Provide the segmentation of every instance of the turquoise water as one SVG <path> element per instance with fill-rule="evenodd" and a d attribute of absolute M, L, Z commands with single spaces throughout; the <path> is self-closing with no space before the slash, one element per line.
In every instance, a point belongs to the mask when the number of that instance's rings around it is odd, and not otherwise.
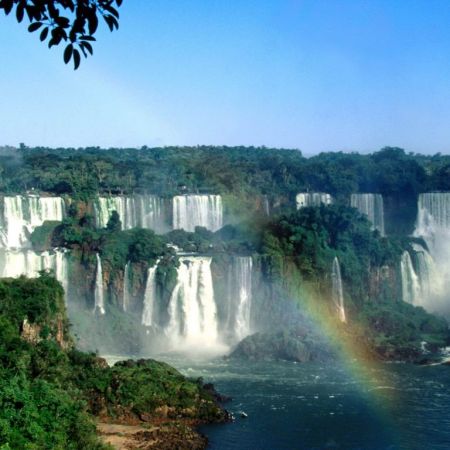
<path fill-rule="evenodd" d="M 297 364 L 289 362 L 269 362 L 255 363 L 219 360 L 193 362 L 174 358 L 164 359 L 190 377 L 203 377 L 205 381 L 212 381 L 219 392 L 233 397 L 233 401 L 225 405 L 236 417 L 234 423 L 202 427 L 202 432 L 208 436 L 211 450 L 247 449 L 251 450 L 306 449 L 377 449 L 450 450 L 450 366 L 423 367 L 404 364 L 384 364 L 370 370 L 363 376 L 355 376 L 353 369 L 333 363 L 328 365 L 306 364 Z M 241 410 L 248 414 L 248 418 L 240 418 Z"/>

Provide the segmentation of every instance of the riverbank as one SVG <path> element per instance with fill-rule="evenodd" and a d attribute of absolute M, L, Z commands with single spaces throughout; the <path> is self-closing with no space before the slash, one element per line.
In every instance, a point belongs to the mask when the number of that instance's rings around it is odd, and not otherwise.
<path fill-rule="evenodd" d="M 110 369 L 114 374 L 109 390 L 101 395 L 90 399 L 90 407 L 98 421 L 97 432 L 103 441 L 116 449 L 201 450 L 206 449 L 208 440 L 196 430 L 200 426 L 215 423 L 222 423 L 230 420 L 230 415 L 219 403 L 226 398 L 219 395 L 211 384 L 204 384 L 201 378 L 192 379 L 184 376 L 167 364 L 151 360 L 118 360 Z M 103 365 L 107 366 L 106 359 L 98 358 L 103 361 Z M 116 400 L 111 402 L 111 397 Z"/>
<path fill-rule="evenodd" d="M 162 422 L 143 423 L 136 425 L 130 425 L 98 422 L 97 427 L 97 431 L 104 443 L 109 445 L 115 450 L 129 450 L 133 449 L 150 450 L 154 449 L 163 450 L 203 450 L 207 448 L 208 441 L 207 438 L 195 430 L 192 423 L 180 421 L 160 421 Z"/>

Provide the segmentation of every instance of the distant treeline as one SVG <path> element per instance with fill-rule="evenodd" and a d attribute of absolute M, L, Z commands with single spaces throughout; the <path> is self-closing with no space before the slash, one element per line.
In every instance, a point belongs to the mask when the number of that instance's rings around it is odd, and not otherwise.
<path fill-rule="evenodd" d="M 387 147 L 377 152 L 365 155 L 356 153 L 331 152 L 305 158 L 300 151 L 291 149 L 274 149 L 262 147 L 214 147 L 210 146 L 186 147 L 104 149 L 93 147 L 79 149 L 65 148 L 31 148 L 22 144 L 20 148 L 0 147 L 0 191 L 7 193 L 23 192 L 32 189 L 83 198 L 89 197 L 99 192 L 124 193 L 145 191 L 165 196 L 186 192 L 200 192 L 244 194 L 260 194 L 291 197 L 300 191 L 318 191 L 327 192 L 335 196 L 347 196 L 353 192 L 374 192 L 389 196 L 414 196 L 420 192 L 436 190 L 450 190 L 450 156 L 438 154 L 431 156 L 407 153 L 403 149 Z"/>

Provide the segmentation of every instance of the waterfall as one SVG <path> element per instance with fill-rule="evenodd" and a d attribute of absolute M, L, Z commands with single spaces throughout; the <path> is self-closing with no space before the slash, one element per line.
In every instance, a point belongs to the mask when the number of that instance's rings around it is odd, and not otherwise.
<path fill-rule="evenodd" d="M 298 193 L 296 197 L 296 201 L 297 209 L 304 207 L 320 206 L 322 204 L 327 205 L 332 204 L 333 200 L 330 194 L 324 193 Z"/>
<path fill-rule="evenodd" d="M 169 321 L 166 327 L 166 334 L 171 341 L 173 346 L 177 348 L 185 346 L 194 350 L 197 348 L 214 347 L 218 345 L 218 329 L 216 305 L 215 303 L 211 270 L 211 258 L 207 257 L 195 256 L 191 257 L 183 257 L 178 269 L 177 282 L 170 299 L 168 308 L 169 316 Z"/>
<path fill-rule="evenodd" d="M 433 259 L 429 252 L 421 246 L 416 244 L 412 244 L 415 252 L 416 271 L 419 279 L 421 294 L 424 301 L 432 295 L 435 295 L 439 287 L 439 277 L 437 277 L 437 270 Z M 425 304 L 421 305 L 425 307 Z"/>
<path fill-rule="evenodd" d="M 149 268 L 147 274 L 147 278 L 144 296 L 144 301 L 142 317 L 141 324 L 148 327 L 155 326 L 157 322 L 155 319 L 155 312 L 156 292 L 156 280 L 157 262 L 154 266 Z"/>
<path fill-rule="evenodd" d="M 339 261 L 337 257 L 335 257 L 332 264 L 332 299 L 337 311 L 340 322 L 346 323 L 346 317 L 344 305 L 343 287 L 341 275 L 340 265 Z"/>
<path fill-rule="evenodd" d="M 46 251 L 40 254 L 28 249 L 18 250 L 8 250 L 2 249 L 0 252 L 0 277 L 17 277 L 24 275 L 29 278 L 36 278 L 41 270 L 52 270 L 56 278 L 62 285 L 67 295 L 69 284 L 68 261 L 68 251 L 56 249 L 51 252 Z"/>
<path fill-rule="evenodd" d="M 223 214 L 222 199 L 220 195 L 183 195 L 173 197 L 173 229 L 183 229 L 191 232 L 195 231 L 195 226 L 202 226 L 212 231 L 216 231 L 223 227 Z"/>
<path fill-rule="evenodd" d="M 39 254 L 31 250 L 0 250 L 0 257 L 1 277 L 17 277 L 24 275 L 30 278 L 34 278 L 38 276 L 39 271 L 44 270 L 53 270 L 57 279 L 64 285 L 67 285 L 68 280 L 67 265 L 67 251 L 55 250 L 51 252 L 47 251 Z"/>
<path fill-rule="evenodd" d="M 431 312 L 439 312 L 448 314 L 450 310 L 450 224 L 450 193 L 425 193 L 419 195 L 418 204 L 418 214 L 414 236 L 423 238 L 429 251 L 419 246 L 414 246 L 417 278 L 420 284 L 421 300 L 419 304 Z"/>
<path fill-rule="evenodd" d="M 65 208 L 63 199 L 60 197 L 44 197 L 30 196 L 28 199 L 28 203 L 30 218 L 30 224 L 33 228 L 40 225 L 45 221 L 62 221 Z"/>
<path fill-rule="evenodd" d="M 123 290 L 123 301 L 122 303 L 123 311 L 127 312 L 130 302 L 131 295 L 130 278 L 130 262 L 127 262 L 124 269 Z"/>
<path fill-rule="evenodd" d="M 418 229 L 424 229 L 426 225 L 430 225 L 434 228 L 441 228 L 445 230 L 450 230 L 450 192 L 445 193 L 427 193 L 419 195 L 418 206 Z"/>
<path fill-rule="evenodd" d="M 68 304 L 69 282 L 69 270 L 68 251 L 64 250 L 55 250 L 55 265 L 54 269 L 56 278 L 61 284 L 64 290 L 66 302 L 66 306 Z"/>
<path fill-rule="evenodd" d="M 95 285 L 94 298 L 95 300 L 94 313 L 98 311 L 100 315 L 104 315 L 105 313 L 104 297 L 103 280 L 102 268 L 101 259 L 98 253 L 96 255 L 97 262 L 96 273 Z"/>
<path fill-rule="evenodd" d="M 409 252 L 405 251 L 402 255 L 401 260 L 401 268 L 402 290 L 402 297 L 405 302 L 415 305 L 419 305 L 421 302 L 421 298 L 422 294 L 421 291 L 419 278 L 415 272 L 411 257 Z"/>
<path fill-rule="evenodd" d="M 226 332 L 230 339 L 234 341 L 239 341 L 250 334 L 251 328 L 252 286 L 252 278 L 253 262 L 251 257 L 234 257 L 227 275 L 227 307 Z"/>
<path fill-rule="evenodd" d="M 158 233 L 163 233 L 167 230 L 164 199 L 153 195 L 136 195 L 130 196 L 121 196 L 99 197 L 94 205 L 95 216 L 97 227 L 105 228 L 113 211 L 117 211 L 121 221 L 123 230 L 129 229 L 137 227 L 142 228 L 151 229 Z"/>
<path fill-rule="evenodd" d="M 269 217 L 270 215 L 270 204 L 269 199 L 267 195 L 263 195 L 261 199 L 261 203 L 262 203 L 261 207 L 262 211 L 265 215 Z"/>
<path fill-rule="evenodd" d="M 25 196 L 18 195 L 16 196 L 7 196 L 3 197 L 3 213 L 0 219 L 0 226 L 1 246 L 5 248 L 27 248 L 31 246 L 29 240 L 29 234 L 38 226 L 42 225 L 44 221 L 62 221 L 65 212 L 64 201 L 61 197 L 53 197 Z"/>
<path fill-rule="evenodd" d="M 384 211 L 383 198 L 381 194 L 366 193 L 362 194 L 351 194 L 351 206 L 359 210 L 362 214 L 366 215 L 369 220 L 373 225 L 373 229 L 377 229 L 383 237 L 385 235 L 384 216 Z"/>

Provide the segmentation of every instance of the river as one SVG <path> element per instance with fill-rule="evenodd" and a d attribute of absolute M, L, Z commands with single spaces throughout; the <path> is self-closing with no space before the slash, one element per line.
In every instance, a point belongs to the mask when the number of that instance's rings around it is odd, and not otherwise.
<path fill-rule="evenodd" d="M 450 366 L 416 366 L 408 364 L 383 364 L 367 366 L 355 361 L 338 364 L 297 364 L 290 362 L 248 362 L 224 360 L 196 361 L 173 357 L 162 357 L 188 377 L 202 377 L 206 381 L 213 382 L 219 392 L 230 396 L 234 399 L 225 405 L 234 415 L 236 419 L 232 424 L 205 426 L 200 430 L 208 436 L 211 450 L 229 450 L 238 449 L 261 450 L 302 449 L 427 450 L 450 450 Z M 240 417 L 242 410 L 247 414 L 247 418 Z"/>

